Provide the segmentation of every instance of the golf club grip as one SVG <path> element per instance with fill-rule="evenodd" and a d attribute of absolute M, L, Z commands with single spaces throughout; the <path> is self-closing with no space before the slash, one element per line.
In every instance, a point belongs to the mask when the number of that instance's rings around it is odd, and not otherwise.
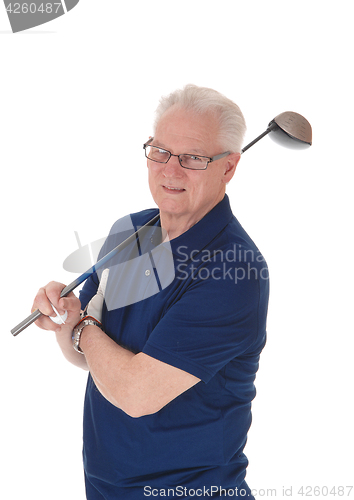
<path fill-rule="evenodd" d="M 33 323 L 42 315 L 41 311 L 37 308 L 35 311 L 24 320 L 11 330 L 12 336 L 16 336 Z M 74 280 L 74 281 L 63 289 L 60 295 L 61 298 L 66 296 L 67 295 L 81 283 L 77 283 L 78 280 Z"/>
<path fill-rule="evenodd" d="M 87 279 L 96 271 L 102 267 L 115 255 L 138 237 L 140 232 L 141 232 L 148 226 L 155 224 L 160 219 L 160 214 L 158 214 L 144 225 L 132 234 L 125 240 L 103 257 L 88 270 L 64 288 L 61 292 L 60 297 L 65 297 Z M 38 309 L 11 330 L 12 335 L 16 336 L 38 319 L 43 314 Z"/>
<path fill-rule="evenodd" d="M 41 311 L 37 308 L 35 311 L 24 320 L 11 330 L 12 335 L 15 336 L 17 335 L 34 322 L 42 315 Z"/>

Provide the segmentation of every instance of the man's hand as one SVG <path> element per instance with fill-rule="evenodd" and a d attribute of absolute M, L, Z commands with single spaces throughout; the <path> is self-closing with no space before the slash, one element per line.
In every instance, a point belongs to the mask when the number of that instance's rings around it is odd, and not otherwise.
<path fill-rule="evenodd" d="M 85 357 L 81 354 L 75 351 L 72 344 L 72 332 L 77 323 L 80 321 L 80 314 L 81 304 L 79 299 L 72 292 L 64 298 L 60 298 L 61 292 L 66 285 L 56 282 L 51 282 L 39 290 L 34 300 L 32 310 L 39 309 L 43 315 L 34 323 L 41 329 L 49 331 L 55 331 L 57 341 L 66 359 L 73 364 L 83 369 L 88 369 Z M 65 323 L 60 325 L 53 322 L 48 316 L 57 317 L 52 307 L 52 303 L 60 315 L 63 315 L 66 310 L 68 314 Z"/>
<path fill-rule="evenodd" d="M 34 300 L 32 311 L 38 309 L 42 312 L 43 316 L 38 319 L 35 323 L 39 328 L 46 330 L 58 332 L 62 332 L 66 331 L 71 333 L 73 329 L 80 320 L 80 312 L 81 306 L 80 301 L 72 292 L 66 297 L 60 299 L 60 294 L 65 286 L 64 284 L 56 282 L 51 282 L 39 290 Z M 67 310 L 68 315 L 64 325 L 58 325 L 51 320 L 48 316 L 55 317 L 57 316 L 52 307 L 52 303 L 61 316 Z"/>

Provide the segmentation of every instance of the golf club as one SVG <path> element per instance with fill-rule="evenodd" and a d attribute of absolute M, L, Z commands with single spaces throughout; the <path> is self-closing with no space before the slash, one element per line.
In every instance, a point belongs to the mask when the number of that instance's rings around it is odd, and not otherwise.
<path fill-rule="evenodd" d="M 278 143 L 286 147 L 294 149 L 302 149 L 312 144 L 312 131 L 310 123 L 302 116 L 293 112 L 285 112 L 276 116 L 269 124 L 267 130 L 242 149 L 242 154 L 266 135 L 272 132 L 271 137 Z M 87 279 L 113 257 L 116 255 L 139 236 L 147 227 L 153 225 L 158 221 L 160 216 L 158 214 L 107 254 L 89 269 L 64 288 L 61 293 L 60 298 L 65 297 Z M 43 314 L 37 309 L 24 320 L 11 330 L 12 335 L 16 336 L 40 317 Z"/>
<path fill-rule="evenodd" d="M 271 132 L 273 133 L 269 136 L 277 143 L 291 149 L 304 149 L 308 147 L 312 144 L 312 129 L 310 123 L 300 114 L 293 112 L 283 112 L 275 117 L 268 125 L 268 129 L 241 150 L 243 154 L 246 151 L 260 140 Z"/>

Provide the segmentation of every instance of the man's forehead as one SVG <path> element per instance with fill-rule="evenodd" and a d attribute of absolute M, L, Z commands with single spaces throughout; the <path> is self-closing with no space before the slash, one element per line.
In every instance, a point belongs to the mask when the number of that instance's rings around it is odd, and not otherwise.
<path fill-rule="evenodd" d="M 215 126 L 218 121 L 217 116 L 215 112 L 211 110 L 199 111 L 192 109 L 182 107 L 175 105 L 173 105 L 164 112 L 160 118 L 159 122 L 164 121 L 168 122 L 173 121 L 180 120 L 187 123 L 189 122 L 194 123 L 206 123 L 206 122 Z"/>
<path fill-rule="evenodd" d="M 208 114 L 198 114 L 189 110 L 181 109 L 173 109 L 173 107 L 164 113 L 157 125 L 154 138 L 154 144 L 167 149 L 174 144 L 189 147 L 191 153 L 205 154 L 216 141 L 218 129 L 215 117 Z"/>

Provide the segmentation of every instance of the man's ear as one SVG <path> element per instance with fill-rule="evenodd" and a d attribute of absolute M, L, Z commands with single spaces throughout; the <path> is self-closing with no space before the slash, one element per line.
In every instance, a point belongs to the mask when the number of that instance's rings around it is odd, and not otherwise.
<path fill-rule="evenodd" d="M 237 165 L 241 158 L 241 154 L 239 153 L 233 153 L 227 157 L 227 161 L 225 165 L 225 168 L 223 181 L 226 183 L 230 182 L 230 181 L 235 173 Z"/>

